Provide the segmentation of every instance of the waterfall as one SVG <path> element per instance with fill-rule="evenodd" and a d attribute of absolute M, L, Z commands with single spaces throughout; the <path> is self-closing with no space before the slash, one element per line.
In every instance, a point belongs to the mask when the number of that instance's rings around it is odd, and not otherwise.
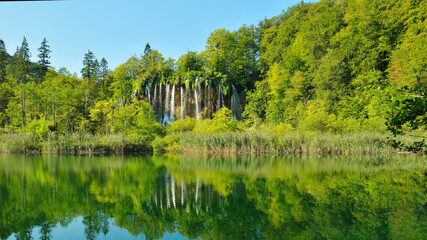
<path fill-rule="evenodd" d="M 180 96 L 181 102 L 180 100 L 181 106 L 181 119 L 184 119 L 184 91 L 183 86 L 180 86 Z"/>
<path fill-rule="evenodd" d="M 171 104 L 170 113 L 170 121 L 173 122 L 175 117 L 175 85 L 173 85 L 172 90 L 171 97 L 171 101 L 170 106 Z"/>
<path fill-rule="evenodd" d="M 217 110 L 218 112 L 221 108 L 221 103 L 222 93 L 221 84 L 220 82 L 218 86 L 218 90 L 217 105 Z"/>
<path fill-rule="evenodd" d="M 157 101 L 157 84 L 155 84 L 154 94 L 153 103 L 153 109 L 155 113 L 157 110 L 157 105 L 156 107 Z"/>
<path fill-rule="evenodd" d="M 147 85 L 146 83 L 145 93 L 146 91 L 146 96 L 148 96 L 148 101 L 151 105 L 151 100 L 150 87 L 150 83 L 149 81 Z"/>
<path fill-rule="evenodd" d="M 198 94 L 197 92 L 199 84 L 198 82 L 198 78 L 196 78 L 195 85 L 194 85 L 195 101 L 195 107 L 196 119 L 199 120 L 199 109 Z"/>
<path fill-rule="evenodd" d="M 161 124 L 162 121 L 163 114 L 162 110 L 163 108 L 162 101 L 162 85 L 160 82 L 159 91 L 159 100 L 158 113 L 159 119 L 158 119 Z"/>
<path fill-rule="evenodd" d="M 231 102 L 232 118 L 236 120 L 240 120 L 241 119 L 241 115 L 242 109 L 239 96 L 238 95 L 237 91 L 234 86 L 233 84 L 232 86 L 232 93 L 233 91 L 231 98 Z"/>
<path fill-rule="evenodd" d="M 164 115 L 163 120 L 163 124 L 168 123 L 170 123 L 170 118 L 169 114 L 170 108 L 170 85 L 169 82 L 166 86 L 166 90 L 165 103 Z"/>

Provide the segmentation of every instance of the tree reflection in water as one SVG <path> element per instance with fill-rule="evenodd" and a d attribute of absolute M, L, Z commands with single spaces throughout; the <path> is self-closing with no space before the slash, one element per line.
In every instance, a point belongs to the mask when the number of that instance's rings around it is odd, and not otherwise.
<path fill-rule="evenodd" d="M 0 239 L 6 239 L 12 235 L 17 239 L 30 239 L 34 229 L 39 228 L 41 239 L 51 239 L 54 229 L 67 227 L 72 220 L 82 215 L 86 239 L 94 239 L 100 234 L 109 235 L 111 221 L 135 236 L 144 236 L 148 239 L 162 239 L 166 233 L 178 232 L 187 238 L 218 239 L 420 239 L 427 235 L 427 170 L 425 157 L 365 157 L 329 158 L 229 157 L 187 156 L 91 157 L 0 155 Z"/>

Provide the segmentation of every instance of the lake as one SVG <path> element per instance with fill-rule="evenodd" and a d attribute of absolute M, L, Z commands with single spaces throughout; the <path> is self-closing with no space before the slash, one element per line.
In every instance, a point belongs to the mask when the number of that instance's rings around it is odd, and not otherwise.
<path fill-rule="evenodd" d="M 0 239 L 7 239 L 423 239 L 427 234 L 427 158 L 414 156 L 284 157 L 229 156 L 183 155 L 126 156 L 32 156 L 1 154 L 0 159 Z"/>

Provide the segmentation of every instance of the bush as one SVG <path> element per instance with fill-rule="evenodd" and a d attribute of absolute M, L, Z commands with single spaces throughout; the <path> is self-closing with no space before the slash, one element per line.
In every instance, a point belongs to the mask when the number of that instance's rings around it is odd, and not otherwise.
<path fill-rule="evenodd" d="M 173 122 L 167 127 L 167 131 L 168 133 L 187 132 L 193 131 L 196 125 L 196 119 L 187 116 L 185 119 L 180 119 Z"/>
<path fill-rule="evenodd" d="M 231 119 L 232 111 L 229 109 L 225 107 L 221 108 L 218 112 L 214 113 L 214 118 L 211 120 L 207 119 L 199 121 L 197 121 L 194 130 L 195 133 L 200 133 L 207 134 L 216 133 L 235 132 L 239 132 L 243 129 L 239 126 L 240 122 Z"/>
<path fill-rule="evenodd" d="M 53 122 L 46 120 L 32 120 L 32 121 L 28 123 L 28 124 L 25 128 L 25 132 L 38 134 L 37 135 L 41 138 L 39 139 L 45 139 L 50 131 L 49 128 L 49 127 L 54 125 Z"/>
<path fill-rule="evenodd" d="M 170 134 L 162 138 L 158 136 L 154 139 L 151 145 L 153 147 L 153 151 L 156 152 L 168 151 L 169 152 L 174 152 L 179 150 L 179 146 L 180 134 L 174 133 L 175 134 Z"/>

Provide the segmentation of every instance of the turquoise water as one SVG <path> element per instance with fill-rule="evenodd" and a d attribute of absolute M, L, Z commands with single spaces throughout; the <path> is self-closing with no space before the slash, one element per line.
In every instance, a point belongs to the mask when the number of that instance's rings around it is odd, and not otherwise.
<path fill-rule="evenodd" d="M 365 157 L 256 157 L 252 156 L 236 157 L 197 156 L 191 155 L 131 156 L 105 156 L 99 157 L 0 155 L 0 239 L 7 239 L 423 239 L 427 234 L 427 161 L 425 157 L 395 157 L 387 156 Z"/>

